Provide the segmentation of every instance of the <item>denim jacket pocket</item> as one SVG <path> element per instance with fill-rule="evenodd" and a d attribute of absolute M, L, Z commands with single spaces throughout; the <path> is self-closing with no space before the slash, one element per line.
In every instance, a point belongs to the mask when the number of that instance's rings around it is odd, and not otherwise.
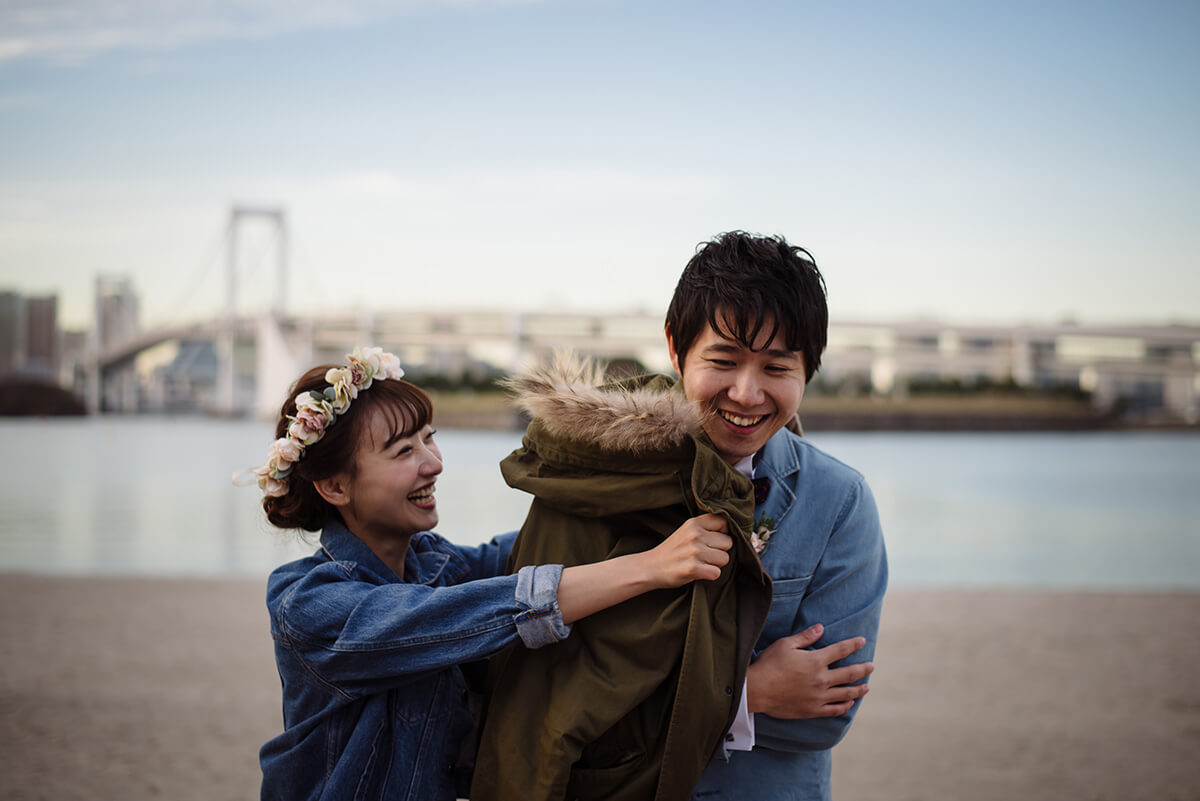
<path fill-rule="evenodd" d="M 798 578 L 773 580 L 773 595 L 769 611 L 760 638 L 760 643 L 770 643 L 794 633 L 799 611 L 812 575 Z"/>

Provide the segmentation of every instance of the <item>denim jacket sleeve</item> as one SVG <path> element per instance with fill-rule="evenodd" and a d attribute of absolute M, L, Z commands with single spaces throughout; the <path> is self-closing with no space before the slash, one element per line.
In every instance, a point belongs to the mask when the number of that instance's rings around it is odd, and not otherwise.
<path fill-rule="evenodd" d="M 813 575 L 796 621 L 795 633 L 817 623 L 823 624 L 825 630 L 817 648 L 860 635 L 866 639 L 865 647 L 831 667 L 873 661 L 883 599 L 887 582 L 887 567 L 882 532 L 874 497 L 861 476 L 845 497 L 820 562 Z M 848 730 L 860 702 L 856 702 L 847 714 L 831 718 L 784 720 L 761 714 L 755 716 L 755 744 L 776 750 L 807 751 L 830 749 L 842 739 Z"/>
<path fill-rule="evenodd" d="M 507 561 L 517 535 L 515 531 L 497 536 L 489 542 L 473 548 L 459 546 L 455 546 L 459 553 L 471 568 L 467 580 L 473 580 L 503 575 L 506 571 Z"/>
<path fill-rule="evenodd" d="M 557 589 L 562 569 L 559 565 L 530 566 L 517 574 L 477 580 L 449 586 L 400 583 L 377 584 L 354 578 L 355 564 L 335 561 L 321 564 L 282 589 L 270 607 L 273 628 L 279 643 L 293 652 L 316 682 L 347 698 L 378 692 L 404 683 L 412 677 L 489 656 L 520 638 L 530 648 L 563 639 L 571 629 L 563 624 L 557 604 Z"/>

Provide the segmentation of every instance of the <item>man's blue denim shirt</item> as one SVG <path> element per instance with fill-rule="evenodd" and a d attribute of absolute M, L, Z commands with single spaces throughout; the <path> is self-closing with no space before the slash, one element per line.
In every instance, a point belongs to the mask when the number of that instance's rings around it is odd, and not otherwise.
<path fill-rule="evenodd" d="M 460 748 L 473 726 L 467 684 L 459 665 L 488 657 L 520 638 L 530 648 L 554 642 L 570 634 L 556 605 L 561 566 L 530 566 L 511 576 L 502 575 L 514 535 L 506 535 L 478 548 L 463 548 L 427 531 L 415 535 L 406 556 L 404 577 L 399 577 L 341 523 L 331 523 L 322 534 L 319 552 L 276 569 L 268 581 L 267 604 L 282 688 L 284 732 L 261 748 L 262 799 L 295 801 L 323 799 L 455 799 L 469 784 L 469 765 L 460 765 Z"/>
<path fill-rule="evenodd" d="M 760 557 L 773 582 L 773 600 L 753 658 L 777 640 L 799 632 L 818 622 L 824 625 L 823 637 L 812 647 L 820 648 L 851 637 L 864 636 L 867 646 L 831 667 L 873 660 L 888 575 L 884 538 L 873 494 L 862 475 L 786 429 L 776 433 L 766 444 L 756 465 L 755 475 L 770 477 L 770 492 L 756 511 L 756 520 L 773 519 L 776 530 Z M 832 749 L 847 733 L 861 700 L 846 714 L 831 718 L 783 720 L 759 713 L 755 717 L 755 748 L 750 751 L 721 754 L 711 762 L 694 792 L 695 801 L 830 801 Z"/>

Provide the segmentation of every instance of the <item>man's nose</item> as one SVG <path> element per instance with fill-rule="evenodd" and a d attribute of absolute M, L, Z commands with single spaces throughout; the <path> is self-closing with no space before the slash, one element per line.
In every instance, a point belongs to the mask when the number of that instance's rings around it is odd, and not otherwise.
<path fill-rule="evenodd" d="M 743 370 L 738 372 L 727 393 L 731 400 L 745 407 L 751 407 L 759 405 L 763 398 L 762 386 L 758 376 L 752 370 Z"/>

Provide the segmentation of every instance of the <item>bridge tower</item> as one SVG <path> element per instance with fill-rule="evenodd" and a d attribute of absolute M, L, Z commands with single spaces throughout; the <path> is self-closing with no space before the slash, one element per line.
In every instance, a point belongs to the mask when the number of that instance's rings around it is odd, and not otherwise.
<path fill-rule="evenodd" d="M 239 234 L 242 223 L 250 219 L 263 219 L 272 224 L 276 235 L 277 274 L 276 292 L 270 315 L 278 326 L 285 316 L 288 264 L 288 242 L 285 213 L 282 208 L 235 206 L 231 209 L 226 235 L 226 302 L 217 344 L 218 369 L 216 395 L 216 413 L 230 416 L 241 411 L 237 401 L 234 345 L 237 325 L 237 305 Z"/>

